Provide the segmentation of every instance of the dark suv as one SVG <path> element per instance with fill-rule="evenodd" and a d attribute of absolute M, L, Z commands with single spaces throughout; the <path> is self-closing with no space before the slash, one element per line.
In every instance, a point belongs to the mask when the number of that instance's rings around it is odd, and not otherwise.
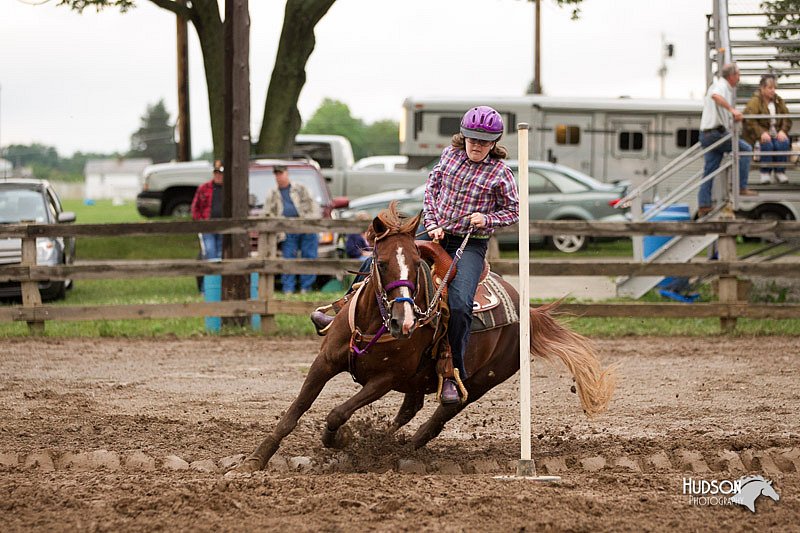
<path fill-rule="evenodd" d="M 63 211 L 61 203 L 55 191 L 48 182 L 42 180 L 9 178 L 0 180 L 0 224 L 38 223 L 43 224 L 66 223 L 75 222 L 75 213 Z M 75 238 L 60 238 L 36 238 L 37 258 L 36 264 L 52 266 L 73 263 L 75 251 Z M 7 265 L 21 263 L 21 239 L 0 239 L 0 264 Z M 71 280 L 65 281 L 45 281 L 39 283 L 39 289 L 43 300 L 62 299 L 65 295 L 65 290 L 71 286 Z M 11 282 L 0 282 L 0 298 L 12 298 L 16 299 L 21 297 L 21 288 L 19 283 Z"/>

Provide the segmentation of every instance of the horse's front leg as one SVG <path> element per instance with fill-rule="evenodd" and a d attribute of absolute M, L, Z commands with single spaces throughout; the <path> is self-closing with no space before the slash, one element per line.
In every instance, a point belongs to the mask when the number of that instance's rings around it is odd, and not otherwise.
<path fill-rule="evenodd" d="M 263 469 L 277 450 L 282 440 L 294 430 L 300 417 L 309 409 L 327 382 L 343 370 L 331 363 L 324 356 L 320 355 L 313 362 L 297 397 L 283 416 L 270 436 L 264 439 L 258 447 L 245 460 L 242 464 L 234 469 L 238 472 L 251 472 Z"/>
<path fill-rule="evenodd" d="M 335 408 L 328 414 L 325 427 L 322 434 L 322 444 L 329 448 L 342 448 L 347 444 L 346 439 L 337 434 L 339 430 L 349 419 L 356 410 L 382 397 L 392 389 L 393 381 L 393 375 L 386 374 L 377 376 L 368 381 L 361 390 L 345 402 Z"/>
<path fill-rule="evenodd" d="M 402 404 L 393 422 L 386 433 L 392 435 L 409 422 L 410 422 L 423 406 L 424 402 L 424 392 L 421 390 L 406 393 Z"/>

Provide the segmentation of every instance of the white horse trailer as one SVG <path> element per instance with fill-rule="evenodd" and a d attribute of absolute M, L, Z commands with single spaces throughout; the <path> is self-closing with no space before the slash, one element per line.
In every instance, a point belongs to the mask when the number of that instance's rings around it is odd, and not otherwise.
<path fill-rule="evenodd" d="M 517 157 L 517 123 L 524 122 L 530 125 L 529 158 L 556 162 L 580 170 L 601 181 L 610 182 L 628 180 L 636 186 L 698 141 L 702 102 L 693 100 L 610 98 L 574 98 L 531 95 L 511 98 L 449 98 L 405 99 L 400 128 L 401 153 L 409 157 L 408 168 L 423 167 L 436 160 L 453 135 L 459 131 L 460 120 L 465 110 L 477 105 L 490 105 L 501 114 L 505 123 L 506 131 L 500 143 L 508 149 L 512 159 Z M 702 167 L 701 163 L 692 165 L 667 183 L 655 194 L 664 194 Z M 696 193 L 684 199 L 691 204 L 696 203 Z"/>

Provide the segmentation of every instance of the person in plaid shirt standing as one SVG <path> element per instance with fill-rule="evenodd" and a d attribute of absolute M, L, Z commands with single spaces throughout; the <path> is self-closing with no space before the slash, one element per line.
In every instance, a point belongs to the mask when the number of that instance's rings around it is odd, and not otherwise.
<path fill-rule="evenodd" d="M 200 185 L 196 191 L 191 206 L 192 220 L 206 220 L 214 218 L 223 218 L 223 193 L 224 169 L 220 160 L 215 160 L 212 179 Z M 201 237 L 203 246 L 203 258 L 207 260 L 222 259 L 222 235 L 214 233 L 202 233 Z"/>
<path fill-rule="evenodd" d="M 502 161 L 508 154 L 505 148 L 497 144 L 504 131 L 503 119 L 497 111 L 487 106 L 478 106 L 467 111 L 461 121 L 460 132 L 454 135 L 450 146 L 444 149 L 438 163 L 429 174 L 424 195 L 424 224 L 431 239 L 438 241 L 452 257 L 468 232 L 472 232 L 448 289 L 448 302 L 450 309 L 448 339 L 452 352 L 454 369 L 462 381 L 468 377 L 464 361 L 472 320 L 473 300 L 484 264 L 488 241 L 495 228 L 516 223 L 519 219 L 519 192 L 511 169 Z M 452 379 L 444 379 L 441 402 L 447 404 L 460 402 L 458 387 Z"/>

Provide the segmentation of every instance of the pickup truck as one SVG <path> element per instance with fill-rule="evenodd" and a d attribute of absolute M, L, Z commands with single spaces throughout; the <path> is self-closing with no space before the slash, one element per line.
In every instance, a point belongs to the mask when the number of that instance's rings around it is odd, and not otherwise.
<path fill-rule="evenodd" d="M 295 154 L 305 155 L 317 161 L 334 197 L 342 196 L 352 199 L 371 194 L 415 187 L 424 183 L 429 173 L 428 169 L 383 171 L 377 170 L 353 170 L 354 159 L 351 144 L 347 138 L 337 135 L 300 134 L 296 136 L 295 147 Z"/>
<path fill-rule="evenodd" d="M 414 187 L 425 182 L 428 170 L 398 170 L 394 171 L 352 170 L 353 160 L 352 147 L 346 137 L 334 135 L 311 135 L 301 134 L 296 137 L 295 156 L 305 156 L 316 161 L 327 184 L 332 197 L 351 199 L 375 193 Z M 195 190 L 201 184 L 211 179 L 212 165 L 206 161 L 160 163 L 146 167 L 143 172 L 143 189 L 137 197 L 137 209 L 144 217 L 167 216 L 188 217 Z M 337 204 L 341 205 L 342 201 L 338 199 Z"/>

